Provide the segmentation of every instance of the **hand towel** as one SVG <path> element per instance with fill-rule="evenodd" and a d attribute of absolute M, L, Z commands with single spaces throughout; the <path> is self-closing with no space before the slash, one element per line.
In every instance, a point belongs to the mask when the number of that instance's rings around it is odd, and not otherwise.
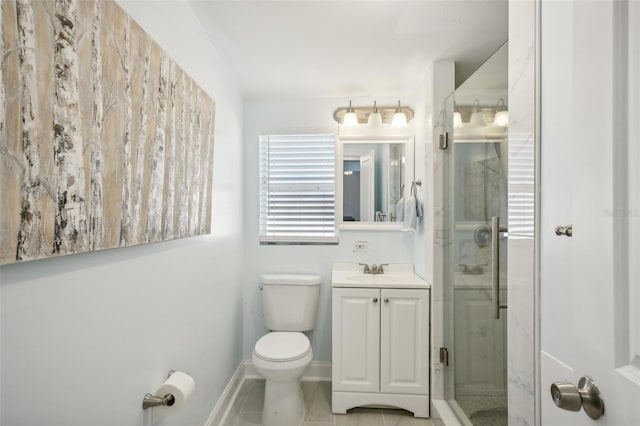
<path fill-rule="evenodd" d="M 402 229 L 406 231 L 410 230 L 415 231 L 417 222 L 417 199 L 412 195 L 406 199 L 405 204 L 405 213 L 404 218 L 403 225 Z"/>
<path fill-rule="evenodd" d="M 396 222 L 402 222 L 404 221 L 405 213 L 404 215 L 405 209 L 405 201 L 404 197 L 400 198 L 400 199 L 396 205 Z"/>

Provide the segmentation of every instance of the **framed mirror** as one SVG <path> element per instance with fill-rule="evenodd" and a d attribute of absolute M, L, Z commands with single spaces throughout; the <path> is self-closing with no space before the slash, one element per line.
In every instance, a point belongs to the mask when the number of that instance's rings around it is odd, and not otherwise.
<path fill-rule="evenodd" d="M 338 174 L 338 215 L 341 229 L 378 230 L 399 230 L 402 226 L 402 218 L 398 218 L 398 205 L 404 202 L 409 193 L 414 173 L 414 144 L 413 137 L 388 137 L 382 138 L 350 137 L 339 137 Z"/>

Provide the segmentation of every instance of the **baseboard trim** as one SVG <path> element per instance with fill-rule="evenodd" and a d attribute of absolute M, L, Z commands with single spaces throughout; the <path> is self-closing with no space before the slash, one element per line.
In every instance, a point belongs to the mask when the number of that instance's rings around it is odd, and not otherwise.
<path fill-rule="evenodd" d="M 216 426 L 222 424 L 226 418 L 232 406 L 234 400 L 244 381 L 248 379 L 261 379 L 262 377 L 257 371 L 252 362 L 248 360 L 245 360 L 240 362 L 237 368 L 228 383 L 204 426 Z M 326 362 L 312 361 L 305 370 L 302 381 L 331 381 L 331 362 Z"/>
<path fill-rule="evenodd" d="M 310 365 L 305 369 L 302 380 L 305 381 L 331 381 L 332 375 L 331 362 L 312 361 Z"/>
<path fill-rule="evenodd" d="M 217 426 L 223 423 L 237 395 L 237 394 L 246 378 L 245 373 L 245 361 L 241 361 L 225 388 L 222 394 L 206 422 L 204 426 Z"/>
<path fill-rule="evenodd" d="M 244 377 L 247 379 L 259 379 L 263 378 L 257 371 L 255 367 L 251 361 L 247 360 L 245 360 L 244 362 L 243 360 L 244 370 Z"/>

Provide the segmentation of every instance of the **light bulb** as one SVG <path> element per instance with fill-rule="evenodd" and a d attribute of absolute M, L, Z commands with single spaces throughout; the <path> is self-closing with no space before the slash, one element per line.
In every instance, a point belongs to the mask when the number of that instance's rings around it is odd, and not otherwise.
<path fill-rule="evenodd" d="M 378 127 L 382 126 L 382 119 L 381 115 L 378 111 L 376 103 L 376 101 L 374 101 L 374 107 L 372 113 L 369 115 L 368 120 L 368 125 L 371 127 Z"/>
<path fill-rule="evenodd" d="M 497 126 L 504 127 L 508 126 L 508 111 L 498 111 L 495 116 L 493 124 Z"/>
<path fill-rule="evenodd" d="M 349 107 L 343 118 L 343 124 L 347 127 L 356 127 L 358 124 L 358 120 L 357 115 L 354 111 L 352 107 L 351 100 L 349 102 Z"/>
<path fill-rule="evenodd" d="M 358 125 L 358 121 L 357 116 L 355 112 L 348 112 L 344 114 L 343 124 L 347 127 L 354 127 Z"/>
<path fill-rule="evenodd" d="M 479 101 L 476 99 L 473 104 L 473 112 L 470 118 L 469 124 L 473 127 L 484 127 L 486 124 L 484 119 L 484 115 L 480 111 L 479 105 Z"/>
<path fill-rule="evenodd" d="M 504 127 L 508 126 L 508 112 L 504 104 L 504 99 L 500 98 L 497 103 L 497 111 L 494 118 L 493 124 L 497 126 Z"/>
<path fill-rule="evenodd" d="M 407 125 L 407 118 L 404 112 L 401 111 L 400 105 L 400 101 L 398 101 L 398 105 L 392 119 L 392 126 L 395 127 L 399 128 L 406 127 Z"/>
<path fill-rule="evenodd" d="M 399 112 L 394 114 L 392 121 L 392 126 L 400 128 L 402 127 L 406 127 L 407 125 L 407 121 L 406 116 L 403 112 Z"/>
<path fill-rule="evenodd" d="M 461 113 L 456 111 L 453 116 L 453 124 L 454 128 L 458 128 L 463 126 L 462 117 L 461 118 Z"/>

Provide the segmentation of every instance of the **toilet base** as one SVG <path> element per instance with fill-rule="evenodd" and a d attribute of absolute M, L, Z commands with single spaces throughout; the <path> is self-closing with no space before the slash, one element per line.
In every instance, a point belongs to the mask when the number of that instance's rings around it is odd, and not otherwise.
<path fill-rule="evenodd" d="M 265 386 L 265 395 L 262 419 L 263 426 L 298 426 L 302 423 L 304 415 L 304 399 L 300 380 L 296 380 L 288 382 L 276 382 L 267 380 Z"/>

